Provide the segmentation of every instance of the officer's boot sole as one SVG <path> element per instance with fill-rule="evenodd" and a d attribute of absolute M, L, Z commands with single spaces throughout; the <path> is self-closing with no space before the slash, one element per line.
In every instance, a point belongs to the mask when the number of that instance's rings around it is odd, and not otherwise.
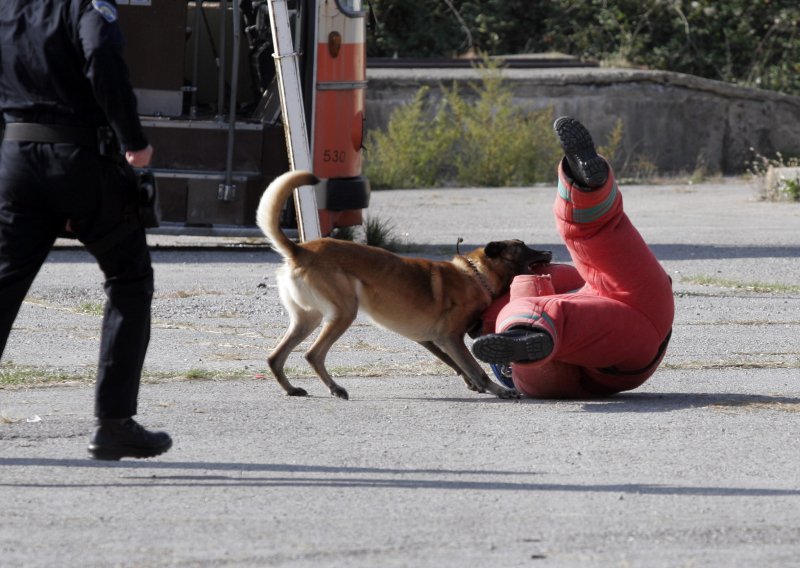
<path fill-rule="evenodd" d="M 608 178 L 608 165 L 597 153 L 591 136 L 587 129 L 579 122 L 569 117 L 560 117 L 555 122 L 553 128 L 564 151 L 567 162 L 573 176 L 578 183 L 588 188 L 596 188 L 602 186 Z"/>
<path fill-rule="evenodd" d="M 499 364 L 513 362 L 531 362 L 543 359 L 550 355 L 553 349 L 553 341 L 550 335 L 544 332 L 525 331 L 517 335 L 509 332 L 501 334 L 490 334 L 477 338 L 473 344 L 473 352 L 477 358 L 485 362 Z"/>
<path fill-rule="evenodd" d="M 88 451 L 93 459 L 107 461 L 117 461 L 124 457 L 143 459 L 155 457 L 164 453 L 171 448 L 172 442 L 170 439 L 169 443 L 163 446 L 146 448 L 134 446 L 98 446 L 91 443 L 88 447 Z"/>

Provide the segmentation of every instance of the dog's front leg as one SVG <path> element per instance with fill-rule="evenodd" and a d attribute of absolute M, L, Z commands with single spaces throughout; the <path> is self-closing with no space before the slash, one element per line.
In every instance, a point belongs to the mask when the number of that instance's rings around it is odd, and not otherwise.
<path fill-rule="evenodd" d="M 474 391 L 478 391 L 478 389 L 468 377 L 464 371 L 456 364 L 450 356 L 445 353 L 432 341 L 419 341 L 418 343 L 424 347 L 434 355 L 441 361 L 453 369 L 464 381 L 468 389 Z"/>
<path fill-rule="evenodd" d="M 520 394 L 515 389 L 508 389 L 490 380 L 479 363 L 474 358 L 464 343 L 463 336 L 447 337 L 435 342 L 437 346 L 443 351 L 460 367 L 464 370 L 464 378 L 469 379 L 476 388 L 478 392 L 484 392 L 488 391 L 494 394 L 500 398 L 520 398 Z"/>

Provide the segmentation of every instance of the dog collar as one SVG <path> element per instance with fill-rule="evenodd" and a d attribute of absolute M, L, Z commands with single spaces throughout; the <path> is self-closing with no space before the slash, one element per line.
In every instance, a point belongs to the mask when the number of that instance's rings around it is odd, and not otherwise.
<path fill-rule="evenodd" d="M 489 293 L 490 299 L 494 299 L 495 295 L 488 281 L 485 276 L 481 273 L 476 265 L 473 260 L 467 257 L 462 255 L 462 257 L 469 265 L 471 267 L 482 287 Z"/>

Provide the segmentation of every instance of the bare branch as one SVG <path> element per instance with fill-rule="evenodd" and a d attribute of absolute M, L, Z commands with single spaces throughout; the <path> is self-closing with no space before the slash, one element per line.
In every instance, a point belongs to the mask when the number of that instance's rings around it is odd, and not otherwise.
<path fill-rule="evenodd" d="M 444 2 L 457 19 L 460 25 L 466 36 L 467 46 L 467 50 L 472 49 L 474 43 L 472 35 L 465 21 L 453 4 L 451 0 L 443 0 Z"/>

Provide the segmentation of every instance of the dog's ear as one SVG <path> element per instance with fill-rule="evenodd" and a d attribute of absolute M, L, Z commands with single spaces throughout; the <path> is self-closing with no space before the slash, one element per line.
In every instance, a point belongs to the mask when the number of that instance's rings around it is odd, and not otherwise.
<path fill-rule="evenodd" d="M 484 252 L 488 258 L 495 258 L 499 256 L 507 247 L 507 243 L 503 241 L 494 241 L 487 244 L 484 248 Z"/>

